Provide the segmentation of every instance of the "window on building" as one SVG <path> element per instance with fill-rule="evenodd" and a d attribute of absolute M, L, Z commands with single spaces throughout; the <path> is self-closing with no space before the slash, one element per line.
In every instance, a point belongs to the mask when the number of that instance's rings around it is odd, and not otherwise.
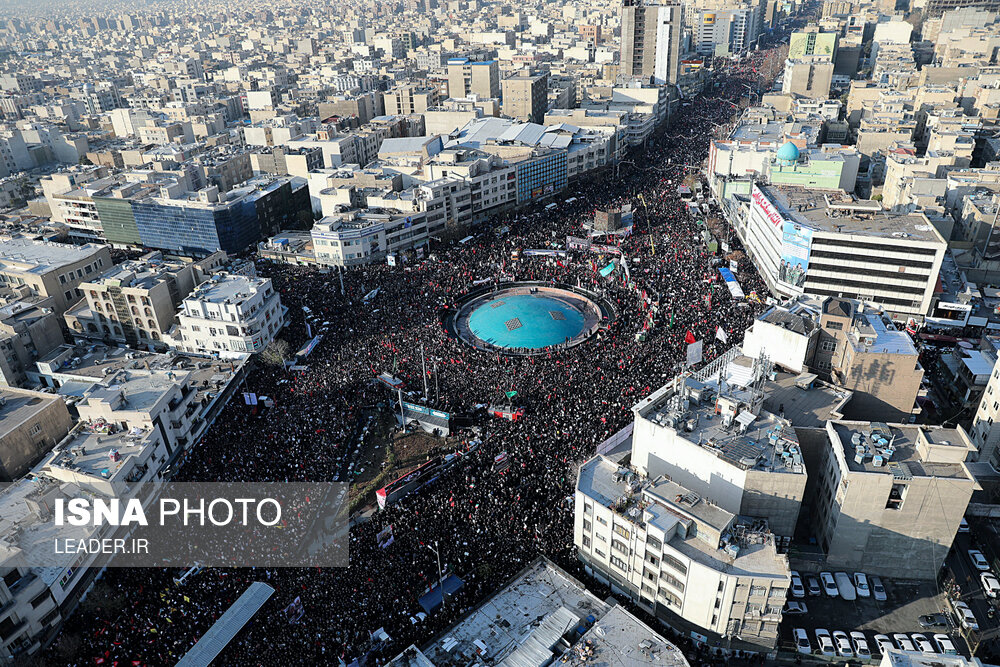
<path fill-rule="evenodd" d="M 589 548 L 591 547 L 591 540 L 587 535 L 583 536 L 582 540 L 584 547 Z"/>
<path fill-rule="evenodd" d="M 592 525 L 590 521 L 584 518 L 583 523 L 583 527 L 584 531 L 588 533 L 592 531 Z"/>
<path fill-rule="evenodd" d="M 14 569 L 9 572 L 3 576 L 3 582 L 9 590 L 12 587 L 20 580 L 21 576 L 17 569 Z"/>
<path fill-rule="evenodd" d="M 613 525 L 613 532 L 627 539 L 631 538 L 630 537 L 630 531 L 618 524 Z"/>
<path fill-rule="evenodd" d="M 750 596 L 762 596 L 766 595 L 767 591 L 766 587 L 760 586 L 752 586 L 750 590 Z"/>
<path fill-rule="evenodd" d="M 669 554 L 664 554 L 662 558 L 664 564 L 679 572 L 683 575 L 687 575 L 687 567 L 677 558 Z"/>
<path fill-rule="evenodd" d="M 51 599 L 50 589 L 46 588 L 31 600 L 31 604 L 32 608 L 36 609 L 43 604 L 48 600 Z"/>
<path fill-rule="evenodd" d="M 651 548 L 659 552 L 662 548 L 662 544 L 661 540 L 653 536 L 648 536 L 646 542 L 647 548 Z"/>
<path fill-rule="evenodd" d="M 35 435 L 41 432 L 41 424 L 39 423 L 35 423 L 29 430 L 29 434 L 31 435 Z"/>
<path fill-rule="evenodd" d="M 672 576 L 668 574 L 661 574 L 660 581 L 666 583 L 674 588 L 679 591 L 683 593 L 684 589 L 684 584 L 679 580 Z"/>
<path fill-rule="evenodd" d="M 668 606 L 681 607 L 682 603 L 681 599 L 676 595 L 663 588 L 659 588 L 659 595 L 665 602 Z"/>
<path fill-rule="evenodd" d="M 606 519 L 600 516 L 596 516 L 597 520 L 601 525 L 607 526 L 608 524 Z"/>
<path fill-rule="evenodd" d="M 613 550 L 626 556 L 628 555 L 628 549 L 626 545 L 619 540 L 612 539 L 612 550 Z"/>
<path fill-rule="evenodd" d="M 623 571 L 628 573 L 628 567 L 626 563 L 621 559 L 613 555 L 609 559 L 611 564 Z"/>
<path fill-rule="evenodd" d="M 604 551 L 603 553 L 600 549 L 594 548 L 594 553 L 598 556 L 602 558 L 606 557 L 605 556 Z"/>
<path fill-rule="evenodd" d="M 826 328 L 832 330 L 836 330 L 838 331 L 843 329 L 843 324 L 840 322 L 830 321 L 826 323 Z"/>
<path fill-rule="evenodd" d="M 820 345 L 821 351 L 831 352 L 835 352 L 837 345 L 836 341 L 827 340 L 823 340 Z"/>
<path fill-rule="evenodd" d="M 893 484 L 890 491 L 885 507 L 886 509 L 897 510 L 901 510 L 902 506 L 904 502 L 907 488 L 906 484 Z"/>

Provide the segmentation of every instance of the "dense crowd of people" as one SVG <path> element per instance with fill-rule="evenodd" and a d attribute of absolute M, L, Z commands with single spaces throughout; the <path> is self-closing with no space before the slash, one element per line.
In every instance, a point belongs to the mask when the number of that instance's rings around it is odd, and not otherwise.
<path fill-rule="evenodd" d="M 523 208 L 492 221 L 469 243 L 433 246 L 427 256 L 398 266 L 373 265 L 344 272 L 342 287 L 337 273 L 258 262 L 259 273 L 273 278 L 292 319 L 282 336 L 295 347 L 307 341 L 302 305 L 328 324 L 324 338 L 300 373 L 258 363 L 249 375 L 246 389 L 270 396 L 276 404 L 253 414 L 241 400 L 232 402 L 178 471 L 177 481 L 317 481 L 347 478 L 364 406 L 391 403 L 392 396 L 374 377 L 388 371 L 416 386 L 422 385 L 420 346 L 437 361 L 440 408 L 474 415 L 483 445 L 449 469 L 433 484 L 352 526 L 348 569 L 207 569 L 175 586 L 176 570 L 110 569 L 103 583 L 124 597 L 124 605 L 70 618 L 62 638 L 75 637 L 77 664 L 160 665 L 176 663 L 253 581 L 266 581 L 277 592 L 223 653 L 220 665 L 326 664 L 366 657 L 369 663 L 383 663 L 411 643 L 425 641 L 478 603 L 541 553 L 579 574 L 572 546 L 572 496 L 578 464 L 595 454 L 595 446 L 631 422 L 631 406 L 683 368 L 688 331 L 704 343 L 704 358 L 709 361 L 738 340 L 763 306 L 751 300 L 733 300 L 716 270 L 724 255 L 709 252 L 702 236 L 704 213 L 691 211 L 677 189 L 705 159 L 714 128 L 729 122 L 766 52 L 755 52 L 699 97 L 684 103 L 668 128 L 633 158 L 635 165 L 576 184 L 554 199 L 557 208 Z M 551 280 L 591 289 L 618 309 L 617 319 L 585 344 L 551 355 L 516 357 L 475 351 L 442 327 L 441 310 L 455 305 L 477 280 L 502 276 L 520 280 Z M 564 247 L 566 235 L 586 236 L 582 226 L 596 210 L 630 204 L 635 210 L 633 232 L 614 239 L 629 263 L 631 282 L 618 269 L 605 278 L 595 270 L 616 257 L 574 252 L 567 258 L 512 256 L 517 248 Z M 433 543 L 438 542 L 443 568 L 461 577 L 466 586 L 449 599 L 448 609 L 414 623 L 419 597 L 438 579 Z M 473 406 L 494 402 L 513 389 L 527 412 L 516 422 L 494 419 Z M 738 275 L 745 293 L 766 291 L 751 266 L 741 264 Z M 299 596 L 305 616 L 291 624 L 282 610 Z M 506 451 L 512 465 L 501 475 L 492 469 L 494 456 Z M 395 543 L 382 549 L 375 535 L 392 524 Z M 711 660 L 684 640 L 676 639 L 700 665 Z M 372 647 L 370 636 L 382 627 L 392 640 Z M 736 250 L 740 243 L 732 232 L 723 241 Z"/>

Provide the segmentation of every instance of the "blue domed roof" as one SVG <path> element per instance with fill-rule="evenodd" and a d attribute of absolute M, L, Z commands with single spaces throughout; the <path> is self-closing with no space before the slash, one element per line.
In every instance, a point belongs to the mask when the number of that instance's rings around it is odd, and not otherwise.
<path fill-rule="evenodd" d="M 800 152 L 797 146 L 791 142 L 787 142 L 778 149 L 776 156 L 778 160 L 793 162 L 799 160 Z"/>

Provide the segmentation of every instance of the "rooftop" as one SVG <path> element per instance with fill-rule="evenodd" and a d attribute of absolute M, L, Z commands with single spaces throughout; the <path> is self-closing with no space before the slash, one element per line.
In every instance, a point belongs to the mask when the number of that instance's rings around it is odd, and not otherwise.
<path fill-rule="evenodd" d="M 624 608 L 619 605 L 614 607 L 585 633 L 577 644 L 564 654 L 564 664 L 568 667 L 648 667 L 651 663 L 665 667 L 687 667 L 688 663 L 680 649 L 668 642 L 659 634 Z"/>
<path fill-rule="evenodd" d="M 18 238 L 0 241 L 0 271 L 25 271 L 40 274 L 89 259 L 104 246 L 94 244 L 74 245 Z"/>
<path fill-rule="evenodd" d="M 850 472 L 891 474 L 898 479 L 911 479 L 915 477 L 936 477 L 966 479 L 969 475 L 963 463 L 974 447 L 960 428 L 952 428 L 900 425 L 891 425 L 875 422 L 830 421 L 827 427 L 828 433 L 837 438 L 847 466 Z M 865 452 L 860 463 L 856 457 L 861 451 Z"/>
<path fill-rule="evenodd" d="M 758 186 L 786 220 L 792 220 L 815 231 L 853 235 L 904 239 L 944 245 L 946 243 L 928 222 L 918 215 L 884 211 L 878 202 L 857 200 L 849 194 L 816 190 L 795 186 L 773 186 Z"/>
<path fill-rule="evenodd" d="M 0 389 L 0 433 L 10 432 L 45 409 L 53 402 L 59 400 L 57 397 L 40 393 L 5 389 Z"/>
<path fill-rule="evenodd" d="M 805 470 L 794 431 L 791 422 L 763 409 L 765 368 L 761 362 L 742 355 L 738 348 L 733 348 L 727 354 L 697 373 L 681 376 L 656 391 L 633 407 L 637 419 L 645 419 L 662 428 L 673 429 L 686 440 L 712 452 L 718 457 L 743 470 L 753 469 L 779 473 L 804 474 Z"/>
<path fill-rule="evenodd" d="M 262 289 L 269 280 L 264 278 L 260 278 L 237 275 L 216 274 L 197 287 L 184 301 L 193 301 L 213 303 L 226 303 L 250 297 Z"/>
<path fill-rule="evenodd" d="M 552 650 L 563 634 L 571 630 L 589 616 L 602 617 L 610 610 L 610 605 L 593 595 L 579 582 L 547 560 L 539 558 L 530 564 L 508 585 L 422 649 L 426 658 L 439 667 L 463 667 L 479 657 L 491 664 L 509 667 L 540 667 L 554 658 Z"/>
<path fill-rule="evenodd" d="M 96 423 L 81 422 L 68 438 L 58 445 L 61 451 L 54 451 L 47 461 L 47 465 L 77 472 L 81 474 L 108 479 L 115 479 L 120 472 L 129 469 L 129 458 L 143 452 L 150 442 L 151 430 L 134 427 L 127 432 L 112 424 L 101 421 Z"/>

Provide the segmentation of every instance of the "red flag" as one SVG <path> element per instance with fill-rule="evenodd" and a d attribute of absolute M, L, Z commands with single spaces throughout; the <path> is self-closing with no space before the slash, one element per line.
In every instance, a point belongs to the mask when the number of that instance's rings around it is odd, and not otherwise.
<path fill-rule="evenodd" d="M 693 333 L 689 330 L 688 330 L 685 337 L 685 342 L 688 344 L 692 344 L 696 342 L 696 339 Z"/>

